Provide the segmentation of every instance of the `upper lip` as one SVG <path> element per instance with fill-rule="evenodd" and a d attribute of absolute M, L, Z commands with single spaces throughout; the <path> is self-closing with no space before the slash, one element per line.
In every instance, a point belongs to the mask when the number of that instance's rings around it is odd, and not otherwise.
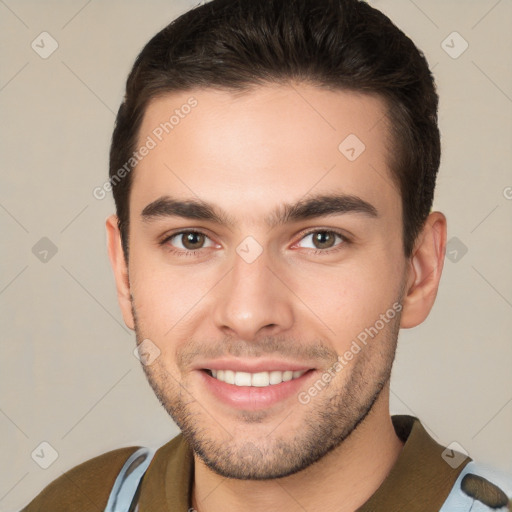
<path fill-rule="evenodd" d="M 229 370 L 252 373 L 255 373 L 267 371 L 301 371 L 313 369 L 315 368 L 310 365 L 274 359 L 269 359 L 245 360 L 229 358 L 223 358 L 210 361 L 205 361 L 195 366 L 195 369 L 200 370 L 204 369 L 217 370 Z"/>

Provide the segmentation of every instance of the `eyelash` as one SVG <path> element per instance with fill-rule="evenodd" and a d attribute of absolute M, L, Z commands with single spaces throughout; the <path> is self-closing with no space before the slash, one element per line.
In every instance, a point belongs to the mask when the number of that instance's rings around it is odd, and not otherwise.
<path fill-rule="evenodd" d="M 344 246 L 352 242 L 345 235 L 338 231 L 333 229 L 314 229 L 303 234 L 299 241 L 303 240 L 307 236 L 317 233 L 326 233 L 338 235 L 342 240 L 342 242 L 333 248 L 324 250 L 320 249 L 311 250 L 313 255 L 329 255 L 335 253 L 344 248 Z M 166 250 L 173 254 L 190 257 L 198 255 L 203 249 L 187 250 L 182 250 L 176 249 L 169 245 L 168 242 L 175 237 L 186 234 L 196 234 L 203 235 L 208 238 L 209 238 L 207 234 L 201 231 L 191 229 L 193 230 L 186 230 L 173 233 L 163 239 L 158 245 L 166 246 Z"/>

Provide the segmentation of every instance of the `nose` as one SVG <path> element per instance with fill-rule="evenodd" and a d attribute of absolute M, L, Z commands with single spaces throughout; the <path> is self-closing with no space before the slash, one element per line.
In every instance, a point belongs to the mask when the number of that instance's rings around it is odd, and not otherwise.
<path fill-rule="evenodd" d="M 215 288 L 214 320 L 217 328 L 222 330 L 224 334 L 248 341 L 252 341 L 258 337 L 265 335 L 277 335 L 291 328 L 293 324 L 293 293 L 286 285 L 286 279 L 282 272 L 278 273 L 272 267 L 271 259 L 264 250 L 257 259 L 249 263 L 237 254 L 234 257 L 233 268 Z"/>

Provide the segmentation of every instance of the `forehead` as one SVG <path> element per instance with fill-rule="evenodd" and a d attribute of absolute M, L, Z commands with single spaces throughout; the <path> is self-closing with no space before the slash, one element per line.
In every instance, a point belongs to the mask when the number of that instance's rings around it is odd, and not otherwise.
<path fill-rule="evenodd" d="M 164 195 L 230 204 L 232 210 L 254 222 L 280 203 L 298 200 L 309 193 L 335 192 L 356 195 L 390 213 L 399 208 L 399 195 L 393 184 L 388 166 L 389 142 L 385 102 L 379 97 L 347 91 L 333 91 L 309 85 L 262 85 L 247 92 L 234 94 L 226 90 L 200 89 L 168 94 L 152 99 L 147 107 L 139 133 L 138 148 L 146 145 L 151 148 L 136 166 L 133 177 L 131 211 L 140 213 L 147 204 Z"/>

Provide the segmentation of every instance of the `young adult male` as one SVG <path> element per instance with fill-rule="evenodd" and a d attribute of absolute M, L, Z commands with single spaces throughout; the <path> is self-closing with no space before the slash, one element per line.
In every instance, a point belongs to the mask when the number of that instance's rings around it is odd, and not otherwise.
<path fill-rule="evenodd" d="M 422 324 L 433 306 L 442 272 L 446 239 L 446 217 L 431 210 L 440 156 L 436 88 L 425 58 L 412 42 L 379 11 L 358 0 L 215 0 L 190 10 L 155 36 L 144 48 L 131 71 L 113 135 L 110 159 L 110 181 L 118 212 L 107 220 L 108 247 L 124 321 L 135 332 L 145 373 L 155 394 L 183 432 L 152 455 L 135 447 L 118 449 L 83 463 L 49 485 L 25 510 L 40 510 L 239 511 L 391 511 L 506 510 L 508 496 L 484 470 L 462 455 L 436 444 L 416 418 L 389 414 L 389 382 L 399 330 Z"/>

